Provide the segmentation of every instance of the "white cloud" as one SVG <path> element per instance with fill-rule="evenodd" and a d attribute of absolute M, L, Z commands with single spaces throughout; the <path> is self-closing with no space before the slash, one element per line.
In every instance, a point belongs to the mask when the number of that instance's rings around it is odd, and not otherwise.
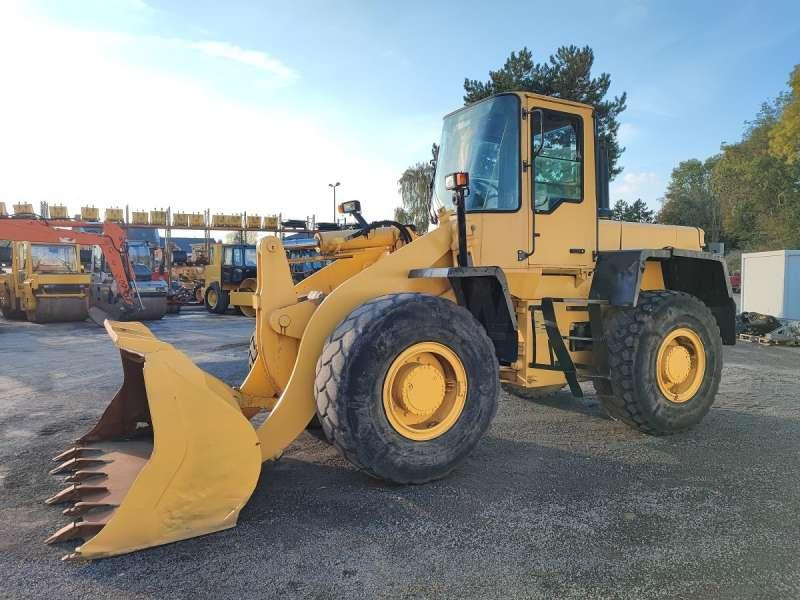
<path fill-rule="evenodd" d="M 291 80 L 296 78 L 296 73 L 282 62 L 261 51 L 248 50 L 226 42 L 210 41 L 202 42 L 184 42 L 187 47 L 204 53 L 213 57 L 232 61 L 270 73 L 284 80 Z"/>
<path fill-rule="evenodd" d="M 170 206 L 175 210 L 197 211 L 204 210 L 266 214 L 281 213 L 286 217 L 332 219 L 329 182 L 341 180 L 340 199 L 362 199 L 368 218 L 387 218 L 397 203 L 396 166 L 349 141 L 335 136 L 322 121 L 304 112 L 244 104 L 210 88 L 208 81 L 197 81 L 152 67 L 133 65 L 119 58 L 118 46 L 132 41 L 116 34 L 84 31 L 40 21 L 11 5 L 0 3 L 0 163 L 0 198 L 8 204 L 18 201 L 64 203 L 75 213 L 83 202 L 100 207 L 129 205 L 132 210 Z M 201 50 L 229 54 L 261 71 L 277 72 L 274 64 L 246 51 L 231 51 L 232 46 L 222 44 Z"/>
<path fill-rule="evenodd" d="M 643 171 L 639 172 L 623 172 L 622 176 L 611 183 L 610 192 L 612 205 L 616 200 L 621 199 L 630 202 L 640 198 L 646 201 L 652 206 L 656 206 L 655 200 L 659 197 L 663 195 L 665 189 L 663 180 L 657 173 L 648 171 Z"/>

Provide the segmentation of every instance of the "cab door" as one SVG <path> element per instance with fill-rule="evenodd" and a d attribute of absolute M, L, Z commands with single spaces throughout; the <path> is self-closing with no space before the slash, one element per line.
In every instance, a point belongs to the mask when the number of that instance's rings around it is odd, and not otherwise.
<path fill-rule="evenodd" d="M 519 248 L 525 248 L 530 237 L 528 204 L 523 199 L 525 186 L 521 160 L 528 145 L 527 132 L 523 119 L 524 99 L 519 94 L 508 93 L 494 96 L 459 110 L 445 118 L 439 157 L 436 193 L 441 200 L 451 194 L 441 187 L 444 175 L 458 171 L 468 171 L 470 179 L 469 191 L 465 199 L 468 225 L 467 229 L 471 255 L 474 266 L 498 266 L 506 270 L 526 270 L 525 257 L 519 259 Z"/>
<path fill-rule="evenodd" d="M 592 111 L 589 107 L 569 102 L 545 99 L 537 96 L 527 96 L 530 128 L 530 192 L 526 203 L 532 213 L 533 251 L 528 258 L 528 264 L 548 270 L 563 268 L 566 273 L 592 267 L 597 246 L 597 207 L 594 172 L 594 143 Z"/>

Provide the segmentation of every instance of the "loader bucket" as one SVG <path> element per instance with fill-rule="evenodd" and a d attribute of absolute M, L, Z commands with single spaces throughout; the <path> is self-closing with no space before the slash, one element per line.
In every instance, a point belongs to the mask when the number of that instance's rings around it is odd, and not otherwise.
<path fill-rule="evenodd" d="M 50 473 L 67 476 L 68 487 L 47 500 L 48 504 L 70 503 L 63 512 L 71 521 L 47 539 L 49 544 L 80 538 L 84 541 L 64 558 L 103 558 L 235 527 L 240 510 L 251 496 L 260 474 L 261 456 L 257 434 L 239 408 L 238 392 L 195 366 L 187 357 L 167 343 L 158 341 L 142 323 L 105 321 L 105 327 L 120 351 L 125 381 L 95 426 L 71 447 L 54 458 L 59 463 Z"/>

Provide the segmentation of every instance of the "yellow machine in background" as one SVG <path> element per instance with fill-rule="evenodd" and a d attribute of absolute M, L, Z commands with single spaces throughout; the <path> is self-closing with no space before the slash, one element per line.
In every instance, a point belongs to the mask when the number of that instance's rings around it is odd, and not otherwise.
<path fill-rule="evenodd" d="M 78 245 L 22 242 L 11 242 L 12 258 L 10 267 L 0 280 L 0 307 L 5 318 L 26 318 L 30 321 L 41 323 L 45 322 L 83 320 L 88 314 L 86 290 L 91 278 L 90 274 L 84 273 L 80 262 Z"/>
<path fill-rule="evenodd" d="M 244 316 L 255 317 L 255 311 L 249 298 L 256 289 L 256 245 L 215 243 L 211 245 L 207 264 L 203 271 L 203 288 L 198 291 L 208 311 L 217 314 L 224 314 L 231 306 L 236 307 Z M 234 296 L 238 292 L 242 295 Z"/>
<path fill-rule="evenodd" d="M 256 324 L 251 369 L 241 386 L 232 388 L 198 368 L 185 356 L 138 323 L 105 323 L 121 354 L 125 381 L 95 428 L 61 456 L 54 473 L 69 473 L 70 486 L 49 501 L 75 503 L 64 512 L 73 520 L 48 541 L 85 540 L 70 556 L 92 558 L 118 554 L 231 527 L 255 487 L 262 461 L 277 458 L 316 415 L 328 440 L 352 463 L 371 476 L 399 483 L 422 483 L 443 477 L 467 458 L 493 420 L 502 382 L 514 393 L 530 396 L 567 385 L 575 397 L 583 394 L 580 382 L 591 380 L 608 414 L 647 434 L 666 435 L 698 424 L 713 403 L 720 380 L 723 343 L 734 344 L 734 306 L 724 264 L 718 257 L 702 252 L 703 232 L 693 228 L 608 222 L 608 166 L 590 106 L 528 93 L 499 94 L 446 116 L 431 199 L 439 205 L 437 226 L 419 238 L 409 226 L 389 221 L 366 223 L 356 202 L 341 206 L 359 222 L 355 230 L 319 237 L 320 254 L 336 252 L 339 258 L 295 285 L 284 247 L 276 236 L 259 241 L 257 288 L 252 297 Z M 255 427 L 248 420 L 262 410 L 269 415 Z"/>

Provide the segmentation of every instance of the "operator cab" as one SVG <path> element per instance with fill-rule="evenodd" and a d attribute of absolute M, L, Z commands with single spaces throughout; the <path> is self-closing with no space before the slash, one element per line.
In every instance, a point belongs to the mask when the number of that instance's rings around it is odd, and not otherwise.
<path fill-rule="evenodd" d="M 257 273 L 256 260 L 256 249 L 255 245 L 240 245 L 223 245 L 222 253 L 221 276 L 221 280 L 223 284 L 239 284 L 246 279 L 251 278 L 255 278 Z"/>

